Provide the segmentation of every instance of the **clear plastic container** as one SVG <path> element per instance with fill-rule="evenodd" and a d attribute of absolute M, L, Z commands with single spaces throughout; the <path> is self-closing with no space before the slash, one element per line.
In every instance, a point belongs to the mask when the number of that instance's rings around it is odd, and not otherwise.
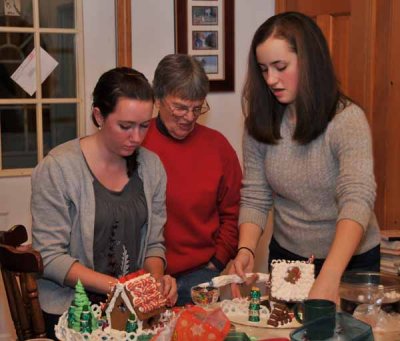
<path fill-rule="evenodd" d="M 374 304 L 383 293 L 384 296 L 381 303 L 382 309 L 388 312 L 400 312 L 400 277 L 392 275 L 375 272 L 351 271 L 345 273 L 342 277 L 341 283 L 339 289 L 339 293 L 341 300 L 340 306 L 342 311 L 353 313 L 356 307 L 360 304 Z"/>
<path fill-rule="evenodd" d="M 367 324 L 354 318 L 354 317 L 349 314 L 341 312 L 336 312 L 336 326 L 334 336 L 324 340 L 325 341 L 374 341 L 374 339 L 371 327 Z M 323 327 L 326 322 L 327 328 L 331 319 L 323 317 L 305 324 L 301 327 L 293 331 L 290 335 L 291 341 L 315 341 L 309 339 L 307 335 L 307 330 L 311 327 L 318 325 Z"/>

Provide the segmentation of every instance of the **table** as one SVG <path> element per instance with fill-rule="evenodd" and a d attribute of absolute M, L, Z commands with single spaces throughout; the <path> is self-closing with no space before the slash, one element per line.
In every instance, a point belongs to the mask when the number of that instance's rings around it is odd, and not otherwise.
<path fill-rule="evenodd" d="M 241 322 L 231 320 L 231 324 L 235 327 L 236 332 L 242 332 L 246 333 L 250 337 L 254 337 L 260 340 L 271 338 L 286 338 L 290 340 L 290 333 L 296 328 L 271 328 L 254 326 L 242 324 Z M 236 307 L 236 311 L 241 311 L 241 314 L 247 314 L 248 308 L 248 303 L 246 303 L 246 308 L 243 308 L 242 304 Z M 215 308 L 220 307 L 224 309 L 222 306 L 224 302 L 233 302 L 228 299 L 225 301 L 219 302 L 214 305 Z M 264 317 L 260 316 L 263 322 L 260 322 L 266 326 L 267 321 L 265 315 Z M 226 311 L 231 311 L 230 306 L 225 306 Z M 230 315 L 227 313 L 228 319 Z M 244 309 L 246 309 L 244 313 L 243 313 Z M 300 325 L 297 326 L 300 327 Z"/>
<path fill-rule="evenodd" d="M 290 341 L 290 333 L 296 329 L 290 328 L 285 329 L 281 328 L 263 328 L 247 326 L 233 323 L 237 332 L 244 332 L 249 336 L 257 338 L 257 340 L 261 340 L 271 338 L 286 338 Z M 389 332 L 380 330 L 382 331 L 374 331 L 374 337 L 375 341 L 400 341 L 400 331 L 393 331 Z"/>
<path fill-rule="evenodd" d="M 236 331 L 245 333 L 249 336 L 255 337 L 259 340 L 271 338 L 285 337 L 290 340 L 290 336 L 288 335 L 295 329 L 285 328 L 264 328 L 247 326 L 238 324 L 234 324 L 235 328 Z"/>

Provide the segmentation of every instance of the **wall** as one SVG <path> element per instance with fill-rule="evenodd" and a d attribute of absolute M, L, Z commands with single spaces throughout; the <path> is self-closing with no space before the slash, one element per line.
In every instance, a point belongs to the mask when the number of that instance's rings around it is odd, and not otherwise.
<path fill-rule="evenodd" d="M 84 39 L 85 91 L 85 105 L 87 114 L 86 121 L 87 132 L 89 133 L 93 130 L 90 114 L 91 92 L 100 74 L 106 70 L 115 66 L 115 31 L 114 6 L 113 1 L 107 0 L 83 0 L 84 24 Z M 31 219 L 29 210 L 30 198 L 30 177 L 8 177 L 0 179 L 0 231 L 7 229 L 14 224 L 23 224 L 30 228 L 31 224 Z"/>
<path fill-rule="evenodd" d="M 243 121 L 240 106 L 240 94 L 246 70 L 248 52 L 252 36 L 259 25 L 274 13 L 274 1 L 256 0 L 247 1 L 241 0 L 235 0 L 235 92 L 223 93 L 211 93 L 207 99 L 211 107 L 211 111 L 201 119 L 201 123 L 220 131 L 226 136 L 241 158 L 241 137 L 243 129 Z M 174 52 L 174 23 L 173 0 L 132 0 L 132 21 L 133 25 L 132 44 L 132 57 L 134 67 L 143 72 L 152 81 L 155 67 L 160 59 L 167 54 Z"/>
<path fill-rule="evenodd" d="M 274 1 L 270 0 L 235 0 L 235 92 L 211 94 L 207 97 L 212 110 L 202 118 L 201 123 L 220 131 L 226 136 L 241 158 L 241 137 L 243 129 L 243 121 L 240 106 L 240 94 L 246 70 L 247 55 L 252 36 L 256 28 L 267 18 L 274 13 Z M 173 0 L 132 0 L 132 24 L 133 66 L 140 70 L 151 80 L 157 63 L 164 55 L 174 52 L 174 21 Z M 86 113 L 86 130 L 89 134 L 94 130 L 90 119 L 90 95 L 95 83 L 102 72 L 115 66 L 115 38 L 114 5 L 112 0 L 84 0 L 84 28 Z M 0 230 L 8 229 L 12 224 L 23 223 L 30 229 L 31 221 L 29 210 L 30 184 L 29 177 L 0 178 Z M 7 308 L 3 287 L 0 284 L 0 340 L 10 340 L 13 331 Z M 257 264 L 257 271 L 265 271 L 265 247 L 270 231 L 269 229 L 257 251 L 260 260 Z"/>
<path fill-rule="evenodd" d="M 88 134 L 93 129 L 90 117 L 90 95 L 98 78 L 102 72 L 115 66 L 115 29 L 114 6 L 113 1 L 107 0 L 83 0 L 84 21 L 85 85 L 85 105 L 87 114 L 86 125 Z M 7 178 L 0 178 L 0 230 L 5 230 L 15 224 L 25 224 L 30 230 L 31 220 L 29 208 L 30 200 L 30 181 L 29 177 L 9 177 Z M 2 280 L 0 283 L 0 341 L 10 341 L 15 334 L 9 313 Z"/>

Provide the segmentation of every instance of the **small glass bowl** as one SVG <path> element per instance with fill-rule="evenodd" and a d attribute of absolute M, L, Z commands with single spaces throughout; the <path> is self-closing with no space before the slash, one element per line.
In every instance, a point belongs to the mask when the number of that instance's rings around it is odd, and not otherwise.
<path fill-rule="evenodd" d="M 219 288 L 217 287 L 209 286 L 205 287 L 195 286 L 191 288 L 191 296 L 193 303 L 204 308 L 206 308 L 216 303 L 218 300 L 220 293 Z"/>
<path fill-rule="evenodd" d="M 354 310 L 359 304 L 374 304 L 378 298 L 382 298 L 382 308 L 392 310 L 399 312 L 400 304 L 400 277 L 383 273 L 358 271 L 350 271 L 343 274 L 339 289 L 339 293 L 341 300 L 341 310 L 352 314 Z"/>

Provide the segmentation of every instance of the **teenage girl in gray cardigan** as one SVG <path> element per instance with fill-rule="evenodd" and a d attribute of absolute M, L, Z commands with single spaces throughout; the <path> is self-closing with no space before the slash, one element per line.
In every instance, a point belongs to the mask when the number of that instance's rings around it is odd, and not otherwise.
<path fill-rule="evenodd" d="M 67 142 L 53 149 L 35 169 L 32 176 L 32 195 L 31 206 L 33 221 L 33 247 L 41 252 L 44 265 L 44 275 L 39 281 L 39 295 L 41 306 L 45 314 L 48 336 L 54 337 L 54 325 L 62 313 L 67 310 L 73 298 L 75 284 L 80 280 L 93 299 L 102 299 L 119 277 L 143 268 L 161 280 L 164 293 L 172 305 L 176 300 L 176 284 L 173 278 L 163 275 L 165 266 L 165 254 L 163 227 L 166 220 L 165 199 L 166 175 L 160 160 L 155 154 L 140 146 L 149 126 L 153 108 L 153 92 L 147 80 L 141 73 L 129 68 L 117 68 L 104 73 L 100 78 L 93 92 L 93 121 L 99 130 L 92 135 Z"/>
<path fill-rule="evenodd" d="M 364 112 L 339 91 L 327 45 L 321 31 L 313 20 L 302 14 L 290 12 L 277 15 L 269 19 L 260 26 L 254 35 L 249 56 L 248 73 L 243 95 L 246 119 L 243 145 L 244 161 L 244 178 L 241 195 L 239 252 L 229 272 L 241 274 L 252 271 L 257 243 L 266 224 L 268 212 L 274 207 L 273 236 L 270 245 L 269 259 L 306 260 L 313 254 L 316 258 L 315 262 L 317 278 L 309 294 L 309 298 L 323 298 L 337 301 L 340 278 L 346 269 L 369 270 L 379 270 L 379 228 L 373 211 L 376 188 L 373 171 L 371 135 Z M 234 294 L 238 295 L 238 287 L 233 287 Z"/>

